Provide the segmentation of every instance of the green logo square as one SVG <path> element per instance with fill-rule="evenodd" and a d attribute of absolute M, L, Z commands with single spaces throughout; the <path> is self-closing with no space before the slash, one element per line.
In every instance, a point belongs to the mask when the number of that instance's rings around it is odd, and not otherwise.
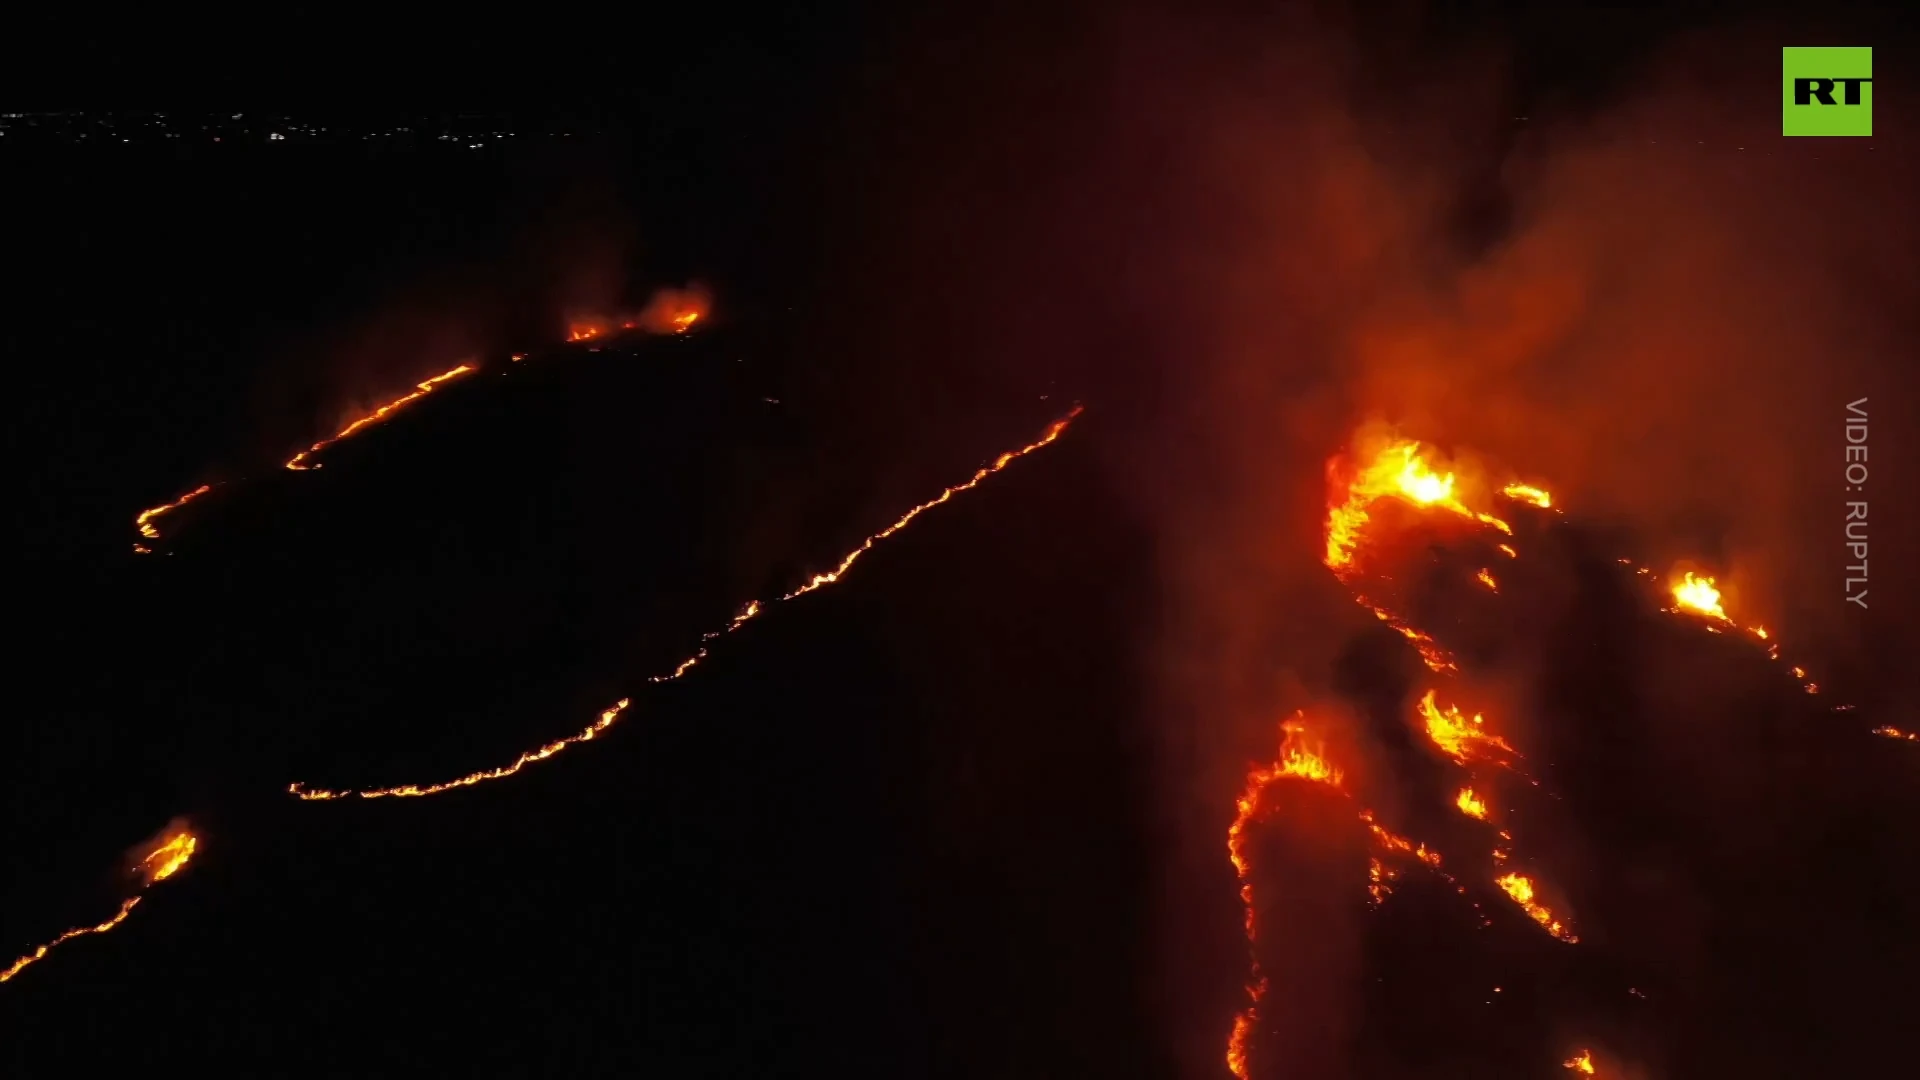
<path fill-rule="evenodd" d="M 1784 47 L 1783 52 L 1783 136 L 1870 136 L 1872 132 L 1872 49 L 1864 47 Z"/>

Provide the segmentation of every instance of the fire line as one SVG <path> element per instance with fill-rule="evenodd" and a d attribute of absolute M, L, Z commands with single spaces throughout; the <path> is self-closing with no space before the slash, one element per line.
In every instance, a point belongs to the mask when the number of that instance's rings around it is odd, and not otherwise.
<path fill-rule="evenodd" d="M 418 383 L 413 391 L 377 408 L 370 413 L 349 423 L 329 438 L 323 439 L 295 455 L 284 464 L 288 470 L 301 471 L 321 467 L 319 462 L 309 463 L 313 455 L 359 431 L 385 420 L 408 405 L 426 396 L 448 382 L 478 370 L 474 364 L 463 363 L 455 367 Z"/>
<path fill-rule="evenodd" d="M 143 889 L 168 879 L 184 867 L 197 849 L 198 839 L 189 831 L 183 829 L 172 832 L 137 861 L 135 869 L 143 878 Z M 83 936 L 107 933 L 124 923 L 143 898 L 139 893 L 126 899 L 112 917 L 100 923 L 71 929 L 17 959 L 9 966 L 0 970 L 0 984 L 9 981 L 33 964 L 43 959 L 55 948 L 67 942 Z"/>
<path fill-rule="evenodd" d="M 299 782 L 288 785 L 288 793 L 301 800 L 322 801 L 354 796 L 365 799 L 433 795 L 514 775 L 530 764 L 546 760 L 572 746 L 590 741 L 612 726 L 626 711 L 631 699 L 623 698 L 580 732 L 522 753 L 510 764 L 430 785 L 411 784 L 371 789 L 312 789 Z M 1034 443 L 1003 453 L 964 482 L 945 488 L 939 495 L 913 507 L 887 527 L 870 536 L 837 563 L 832 571 L 814 575 L 807 583 L 778 598 L 782 601 L 792 600 L 839 581 L 859 558 L 881 541 L 900 532 L 919 515 L 976 486 L 1019 459 L 1055 442 L 1084 409 L 1078 404 L 1064 416 L 1052 423 Z M 724 628 L 702 636 L 707 643 L 737 630 L 766 610 L 769 605 L 756 600 L 746 605 Z M 704 644 L 664 674 L 652 677 L 648 682 L 663 683 L 679 679 L 709 656 L 709 644 Z"/>

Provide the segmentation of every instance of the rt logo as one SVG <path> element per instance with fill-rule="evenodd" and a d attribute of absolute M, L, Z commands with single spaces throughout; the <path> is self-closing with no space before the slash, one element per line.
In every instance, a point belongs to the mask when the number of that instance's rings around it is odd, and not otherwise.
<path fill-rule="evenodd" d="M 1872 132 L 1872 49 L 1862 47 L 1784 47 L 1783 52 L 1783 136 L 1870 136 Z"/>

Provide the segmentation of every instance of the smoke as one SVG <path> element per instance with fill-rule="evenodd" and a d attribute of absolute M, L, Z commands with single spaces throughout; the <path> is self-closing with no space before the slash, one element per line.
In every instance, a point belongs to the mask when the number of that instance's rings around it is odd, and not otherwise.
<path fill-rule="evenodd" d="M 1166 619 L 1145 649 L 1157 691 L 1166 811 L 1183 846 L 1168 854 L 1169 997 L 1203 1003 L 1167 1011 L 1196 1074 L 1218 1045 L 1185 1029 L 1225 1015 L 1217 991 L 1229 948 L 1192 929 L 1222 915 L 1209 895 L 1226 890 L 1219 835 L 1245 762 L 1266 753 L 1280 717 L 1335 692 L 1337 661 L 1374 626 L 1318 564 L 1326 459 L 1381 425 L 1546 484 L 1580 520 L 1617 527 L 1657 568 L 1685 559 L 1719 575 L 1738 618 L 1771 626 L 1813 663 L 1846 669 L 1858 694 L 1893 684 L 1900 628 L 1844 604 L 1841 485 L 1844 405 L 1865 396 L 1885 414 L 1889 482 L 1873 520 L 1893 544 L 1910 534 L 1910 517 L 1893 496 L 1905 399 L 1897 360 L 1914 318 L 1914 224 L 1896 194 L 1912 179 L 1883 143 L 1781 139 L 1777 127 L 1777 37 L 1729 30 L 1668 43 L 1601 109 L 1588 113 L 1515 106 L 1494 52 L 1385 72 L 1361 41 L 1328 26 L 1126 16 L 1073 69 L 1097 87 L 1037 96 L 1038 108 L 1108 117 L 1083 162 L 1032 180 L 1031 211 L 1007 211 L 1031 256 L 981 307 L 1016 322 L 1037 295 L 1054 321 L 1091 315 L 1070 373 L 1125 431 L 1108 440 L 1117 474 L 1159 534 Z M 995 343 L 1026 363 L 1063 334 L 1020 323 Z M 1358 947 L 1321 949 L 1320 987 L 1353 987 Z M 1503 679 L 1497 703 L 1522 731 L 1533 671 Z M 1891 608 L 1910 590 L 1891 562 L 1872 583 Z M 1320 1061 L 1325 1047 L 1300 1046 L 1301 1061 Z"/>
<path fill-rule="evenodd" d="M 1913 533 L 1899 477 L 1911 455 L 1898 348 L 1911 337 L 1916 283 L 1911 167 L 1886 140 L 1782 139 L 1777 118 L 1779 42 L 1849 36 L 1727 24 L 1608 55 L 1604 79 L 1583 72 L 1580 97 L 1554 93 L 1554 59 L 1593 53 L 1576 13 L 1555 24 L 1560 51 L 1453 27 L 1414 7 L 1376 15 L 1146 10 L 1138 4 L 962 36 L 944 25 L 879 82 L 887 161 L 853 207 L 879 240 L 853 249 L 834 280 L 863 303 L 845 306 L 844 338 L 919 362 L 880 372 L 946 404 L 988 381 L 999 404 L 1047 392 L 1088 401 L 1084 430 L 1155 539 L 1161 603 L 1139 643 L 1166 841 L 1161 902 L 1166 964 L 1153 1007 L 1187 1075 L 1213 1075 L 1243 962 L 1221 836 L 1249 761 L 1268 761 L 1282 717 L 1343 702 L 1366 739 L 1365 770 L 1393 769 L 1392 725 L 1406 726 L 1419 664 L 1321 565 L 1328 459 L 1384 429 L 1436 444 L 1467 476 L 1513 474 L 1549 488 L 1587 538 L 1538 543 L 1499 574 L 1503 597 L 1525 606 L 1523 643 L 1458 694 L 1523 745 L 1565 738 L 1564 725 L 1620 736 L 1670 744 L 1667 779 L 1712 771 L 1673 793 L 1703 806 L 1737 791 L 1779 747 L 1737 730 L 1745 709 L 1707 691 L 1746 676 L 1716 669 L 1696 688 L 1680 658 L 1643 667 L 1645 695 L 1692 690 L 1636 715 L 1626 694 L 1539 716 L 1549 674 L 1573 685 L 1666 646 L 1628 611 L 1597 610 L 1583 567 L 1627 554 L 1661 572 L 1684 566 L 1717 576 L 1736 620 L 1765 625 L 1842 700 L 1894 700 L 1915 690 L 1896 660 L 1913 640 L 1891 615 L 1911 590 L 1904 567 L 1875 568 L 1871 612 L 1844 603 L 1844 406 L 1864 396 L 1875 409 L 1873 530 L 1896 545 Z M 1324 987 L 1354 988 L 1364 949 L 1319 948 Z M 1686 945 L 1680 915 L 1719 916 L 1677 885 L 1668 892 L 1673 943 Z M 1578 880 L 1585 854 L 1569 839 L 1564 859 Z M 1362 1009 L 1359 997 L 1328 990 L 1340 1008 Z"/>
<path fill-rule="evenodd" d="M 696 283 L 682 289 L 664 288 L 655 293 L 638 315 L 639 328 L 651 333 L 670 333 L 685 328 L 687 317 L 704 318 L 711 308 L 712 298 L 710 291 L 703 285 Z"/>
<path fill-rule="evenodd" d="M 606 313 L 605 309 L 573 311 L 567 318 L 567 335 L 569 340 L 588 340 L 628 331 L 637 331 L 653 334 L 667 334 L 685 331 L 710 314 L 712 303 L 711 291 L 704 284 L 694 283 L 682 288 L 663 288 L 656 290 L 646 303 L 636 311 Z"/>

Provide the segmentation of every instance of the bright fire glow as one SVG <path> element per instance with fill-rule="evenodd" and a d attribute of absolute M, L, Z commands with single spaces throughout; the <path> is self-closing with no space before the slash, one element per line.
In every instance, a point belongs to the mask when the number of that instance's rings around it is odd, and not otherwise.
<path fill-rule="evenodd" d="M 1517 873 L 1509 873 L 1495 880 L 1496 884 L 1539 925 L 1555 938 L 1567 943 L 1577 943 L 1578 939 L 1564 923 L 1536 899 L 1536 890 L 1532 879 Z"/>
<path fill-rule="evenodd" d="M 1878 727 L 1873 730 L 1874 734 L 1889 738 L 1915 742 L 1920 742 L 1920 734 L 1905 731 L 1890 725 Z"/>
<path fill-rule="evenodd" d="M 1515 754 L 1512 746 L 1499 737 L 1484 730 L 1484 718 L 1477 713 L 1468 719 L 1457 706 L 1440 707 L 1436 701 L 1436 691 L 1429 690 L 1421 700 L 1418 707 L 1425 722 L 1427 734 L 1436 747 L 1456 762 L 1465 763 L 1472 757 L 1485 757 L 1490 749 Z"/>
<path fill-rule="evenodd" d="M 197 838 L 184 828 L 169 832 L 154 846 L 136 860 L 136 868 L 143 880 L 143 887 L 152 885 L 171 877 L 186 865 L 197 847 Z M 22 956 L 0 971 L 0 984 L 9 981 L 31 965 L 46 957 L 55 948 L 78 937 L 109 932 L 124 922 L 143 898 L 139 894 L 125 899 L 116 913 L 106 920 L 97 924 L 69 929 L 57 937 Z"/>
<path fill-rule="evenodd" d="M 1476 794 L 1472 787 L 1460 789 L 1456 797 L 1455 804 L 1460 811 L 1468 816 L 1483 821 L 1488 819 L 1488 807 L 1483 798 Z"/>
<path fill-rule="evenodd" d="M 1269 986 L 1255 955 L 1257 936 L 1253 885 L 1247 847 L 1247 831 L 1263 811 L 1262 797 L 1278 781 L 1289 779 L 1339 788 L 1343 774 L 1327 760 L 1319 745 L 1309 745 L 1302 713 L 1292 719 L 1282 724 L 1283 739 L 1274 763 L 1250 770 L 1243 793 L 1236 799 L 1236 815 L 1228 830 L 1228 855 L 1240 883 L 1239 893 L 1244 909 L 1244 927 L 1250 958 L 1250 971 L 1246 986 L 1249 1003 L 1234 1019 L 1226 1051 L 1226 1064 L 1237 1080 L 1248 1080 L 1248 1045 L 1258 1020 L 1258 1010 Z"/>
<path fill-rule="evenodd" d="M 1731 622 L 1720 603 L 1721 594 L 1712 578 L 1696 577 L 1691 571 L 1687 571 L 1682 580 L 1672 585 L 1672 593 L 1678 607 L 1687 609 L 1723 622 Z"/>
<path fill-rule="evenodd" d="M 135 521 L 136 527 L 140 535 L 148 539 L 159 539 L 160 533 L 153 523 L 156 518 L 180 508 L 212 491 L 213 485 L 204 484 L 168 503 L 144 510 L 137 515 Z M 134 543 L 134 550 L 139 553 L 150 553 L 151 549 L 142 544 Z"/>
<path fill-rule="evenodd" d="M 349 423 L 332 436 L 317 442 L 284 463 L 287 469 L 300 471 L 321 467 L 319 462 L 309 463 L 313 456 L 327 447 L 388 418 L 408 405 L 423 398 L 445 383 L 478 370 L 474 365 L 463 363 L 447 371 L 418 383 L 413 391 L 377 408 L 370 413 Z"/>
<path fill-rule="evenodd" d="M 1583 1075 L 1596 1075 L 1596 1068 L 1592 1059 L 1591 1051 L 1582 1049 L 1575 1057 L 1569 1059 L 1562 1064 L 1564 1068 Z"/>
<path fill-rule="evenodd" d="M 580 732 L 520 754 L 512 763 L 439 783 L 356 790 L 309 789 L 299 782 L 289 785 L 288 792 L 301 800 L 316 801 L 355 796 L 366 799 L 392 796 L 413 797 L 432 795 L 514 775 L 528 765 L 551 758 L 569 747 L 593 740 L 617 721 L 631 702 L 623 698 Z M 1053 422 L 1035 442 L 1002 454 L 963 483 L 946 488 L 938 496 L 916 506 L 842 558 L 831 573 L 816 575 L 806 584 L 779 598 L 788 601 L 840 580 L 860 556 L 885 539 L 901 531 L 920 514 L 977 485 L 1020 458 L 1055 442 L 1083 409 L 1076 405 L 1067 415 Z M 735 615 L 723 629 L 706 634 L 702 640 L 708 642 L 737 630 L 766 610 L 767 605 L 754 600 Z M 698 650 L 674 666 L 667 674 L 653 677 L 650 682 L 668 682 L 680 678 L 708 656 L 709 646 L 704 643 Z"/>
<path fill-rule="evenodd" d="M 1402 440 L 1389 446 L 1355 476 L 1349 485 L 1344 503 L 1330 510 L 1327 528 L 1325 562 L 1340 575 L 1351 569 L 1362 531 L 1369 521 L 1368 507 L 1382 498 L 1393 498 L 1422 507 L 1441 509 L 1490 525 L 1510 534 L 1512 530 L 1503 520 L 1469 508 L 1456 497 L 1456 477 L 1452 472 L 1439 473 L 1428 462 L 1418 441 Z"/>
<path fill-rule="evenodd" d="M 1498 592 L 1498 585 L 1488 569 L 1482 568 L 1476 575 L 1476 579 L 1492 591 Z"/>
<path fill-rule="evenodd" d="M 1544 509 L 1553 507 L 1550 493 L 1540 488 L 1518 483 L 1508 485 L 1502 490 L 1502 494 L 1517 501 L 1522 501 Z"/>

